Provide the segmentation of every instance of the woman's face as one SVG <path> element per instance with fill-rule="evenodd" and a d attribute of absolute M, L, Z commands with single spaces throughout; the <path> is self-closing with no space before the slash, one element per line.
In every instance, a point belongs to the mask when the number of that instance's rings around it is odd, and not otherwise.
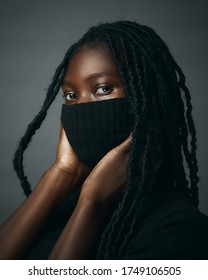
<path fill-rule="evenodd" d="M 70 61 L 67 70 L 62 86 L 63 91 L 65 99 L 65 103 L 69 105 L 74 104 L 105 100 L 115 98 L 121 98 L 126 97 L 123 86 L 122 84 L 110 51 L 107 47 L 101 46 L 85 46 L 75 54 Z"/>

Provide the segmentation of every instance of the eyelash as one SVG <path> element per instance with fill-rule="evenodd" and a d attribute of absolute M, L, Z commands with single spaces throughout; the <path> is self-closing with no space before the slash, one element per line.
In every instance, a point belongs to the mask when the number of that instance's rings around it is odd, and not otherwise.
<path fill-rule="evenodd" d="M 73 92 L 67 92 L 63 94 L 63 98 L 67 101 L 75 100 L 77 98 L 71 99 L 66 98 L 71 95 L 69 94 L 73 94 L 77 95 Z"/>
<path fill-rule="evenodd" d="M 109 92 L 107 94 L 111 93 L 111 92 L 113 89 L 113 87 L 109 85 L 101 85 L 103 86 L 99 86 L 96 91 L 97 92 L 99 89 L 108 88 L 107 92 Z M 103 95 L 102 93 L 101 95 Z M 105 91 L 104 92 L 105 94 Z M 95 93 L 95 94 L 96 94 L 97 93 Z"/>
<path fill-rule="evenodd" d="M 110 94 L 112 92 L 113 88 L 112 86 L 108 85 L 104 85 L 100 86 L 97 88 L 95 93 L 94 94 L 95 95 L 100 95 L 98 96 L 106 95 Z M 67 96 L 68 98 L 71 94 L 75 94 L 75 95 L 77 94 L 73 92 L 67 92 L 63 94 L 63 98 L 67 101 L 71 101 L 76 99 L 77 98 L 67 99 Z M 107 88 L 106 92 L 97 94 L 96 93 L 99 89 L 105 89 L 103 88 Z M 109 93 L 106 93 L 107 92 Z"/>

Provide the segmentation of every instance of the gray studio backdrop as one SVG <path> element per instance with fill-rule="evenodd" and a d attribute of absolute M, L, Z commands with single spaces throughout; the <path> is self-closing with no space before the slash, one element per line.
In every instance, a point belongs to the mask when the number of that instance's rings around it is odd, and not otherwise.
<path fill-rule="evenodd" d="M 194 110 L 193 113 L 198 134 L 198 156 L 200 172 L 200 208 L 202 212 L 208 214 L 208 191 L 207 148 L 208 138 L 207 113 L 208 109 L 207 98 L 208 47 L 207 30 L 207 1 L 200 1 L 177 0 L 173 1 L 163 0 L 105 0 L 101 1 L 59 0 L 38 0 L 34 1 L 26 0 L 0 0 L 0 7 L 0 129 L 1 133 L 0 140 L 0 223 L 12 213 L 25 197 L 12 167 L 12 157 L 18 141 L 23 134 L 28 123 L 39 110 L 44 98 L 45 91 L 51 80 L 55 69 L 60 62 L 68 46 L 79 38 L 90 26 L 102 21 L 111 21 L 123 19 L 135 20 L 153 27 L 167 43 L 171 51 L 187 76 L 187 84 L 191 91 Z M 54 160 L 56 145 L 58 138 L 60 122 L 60 111 L 63 100 L 60 94 L 50 109 L 46 120 L 34 138 L 25 156 L 25 169 L 31 184 L 35 185 L 43 173 Z"/>

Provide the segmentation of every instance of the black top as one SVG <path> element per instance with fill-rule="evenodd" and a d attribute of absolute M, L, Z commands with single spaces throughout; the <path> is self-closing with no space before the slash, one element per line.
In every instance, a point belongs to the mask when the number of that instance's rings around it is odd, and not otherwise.
<path fill-rule="evenodd" d="M 125 254 L 121 259 L 165 259 L 174 259 L 178 260 L 183 259 L 208 259 L 208 218 L 204 215 L 183 196 L 176 192 L 167 193 L 167 194 L 159 198 L 158 203 L 153 209 L 152 214 L 143 220 L 138 229 L 134 237 L 129 244 Z"/>
<path fill-rule="evenodd" d="M 204 215 L 183 196 L 175 191 L 167 191 L 164 195 L 164 192 L 155 199 L 153 204 L 148 200 L 147 209 L 148 215 L 141 222 L 138 226 L 136 232 L 128 245 L 124 254 L 121 259 L 176 259 L 208 259 L 208 218 Z M 79 196 L 79 190 L 76 190 L 59 208 L 53 216 L 34 244 L 26 258 L 27 259 L 47 259 L 53 247 L 71 214 L 76 204 L 76 202 Z"/>

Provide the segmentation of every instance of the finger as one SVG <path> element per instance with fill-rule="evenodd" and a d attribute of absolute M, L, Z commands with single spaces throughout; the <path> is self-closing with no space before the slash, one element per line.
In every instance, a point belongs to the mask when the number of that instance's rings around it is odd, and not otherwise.
<path fill-rule="evenodd" d="M 133 137 L 132 133 L 131 133 L 128 138 L 127 138 L 131 145 L 133 142 Z"/>
<path fill-rule="evenodd" d="M 121 144 L 117 146 L 118 149 L 123 151 L 125 152 L 129 152 L 132 144 L 133 143 L 133 139 L 132 132 L 128 137 L 128 138 L 124 140 Z"/>

